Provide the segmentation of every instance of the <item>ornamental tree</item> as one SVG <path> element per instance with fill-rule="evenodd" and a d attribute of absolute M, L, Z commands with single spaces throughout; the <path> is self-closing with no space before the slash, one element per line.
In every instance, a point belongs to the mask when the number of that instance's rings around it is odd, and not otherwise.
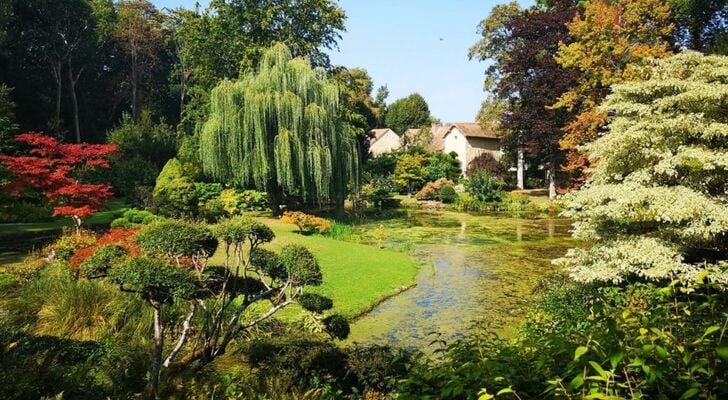
<path fill-rule="evenodd" d="M 341 113 L 340 103 L 341 99 L 339 86 L 326 77 L 322 70 L 312 68 L 308 60 L 301 58 L 293 58 L 290 50 L 280 42 L 265 52 L 257 72 L 244 74 L 239 81 L 223 81 L 211 93 L 210 116 L 201 129 L 200 151 L 204 172 L 214 179 L 266 191 L 270 197 L 273 213 L 279 213 L 283 195 L 296 196 L 319 203 L 334 199 L 339 212 L 343 212 L 343 204 L 349 188 L 358 185 L 359 159 L 357 132 Z"/>
<path fill-rule="evenodd" d="M 12 196 L 20 196 L 27 188 L 42 192 L 53 207 L 53 216 L 68 216 L 72 218 L 78 232 L 84 218 L 102 209 L 112 195 L 111 184 L 97 184 L 83 183 L 84 175 L 94 168 L 109 168 L 109 161 L 112 156 L 119 154 L 116 145 L 85 144 L 63 144 L 53 137 L 38 133 L 33 132 L 16 135 L 16 141 L 31 146 L 26 155 L 16 156 L 0 155 L 0 161 L 13 175 L 11 181 L 2 187 Z"/>
<path fill-rule="evenodd" d="M 153 396 L 157 396 L 160 375 L 165 368 L 176 370 L 190 367 L 198 369 L 212 362 L 227 351 L 228 346 L 245 333 L 283 309 L 293 304 L 300 304 L 303 309 L 316 316 L 319 330 L 337 338 L 344 338 L 348 330 L 337 317 L 321 318 L 320 313 L 331 308 L 332 301 L 317 296 L 303 295 L 305 286 L 319 286 L 322 282 L 322 275 L 318 262 L 311 252 L 302 246 L 286 245 L 277 253 L 260 248 L 263 244 L 271 242 L 275 235 L 269 227 L 248 217 L 238 217 L 221 222 L 211 230 L 206 225 L 174 220 L 159 221 L 143 227 L 135 238 L 143 254 L 136 257 L 120 245 L 110 244 L 101 247 L 82 263 L 83 275 L 90 279 L 105 278 L 117 284 L 122 291 L 136 293 L 149 303 L 154 312 L 154 350 L 152 361 L 151 389 Z M 222 266 L 208 266 L 207 261 L 217 247 L 220 241 L 225 261 Z M 189 312 L 176 318 L 164 308 L 172 303 L 179 309 L 187 308 Z"/>
<path fill-rule="evenodd" d="M 575 184 L 582 183 L 583 174 L 589 165 L 585 155 L 579 149 L 579 145 L 595 140 L 606 120 L 606 115 L 596 109 L 610 91 L 610 85 L 637 79 L 640 67 L 648 64 L 651 59 L 667 57 L 671 54 L 670 45 L 674 29 L 671 18 L 669 2 L 661 0 L 593 0 L 585 3 L 584 12 L 577 14 L 571 22 L 567 24 L 570 41 L 563 41 L 555 60 L 564 68 L 578 70 L 579 80 L 555 102 L 554 108 L 562 108 L 575 113 L 576 117 L 564 127 L 564 136 L 559 144 L 566 150 L 568 159 L 564 170 L 571 173 Z"/>
<path fill-rule="evenodd" d="M 634 279 L 660 280 L 708 275 L 728 287 L 728 94 L 728 57 L 705 56 L 695 52 L 685 52 L 667 59 L 656 61 L 645 81 L 613 85 L 613 92 L 598 111 L 616 113 L 609 125 L 609 132 L 585 147 L 594 165 L 592 176 L 584 188 L 564 197 L 565 215 L 575 221 L 575 236 L 591 243 L 591 247 L 571 250 L 557 263 L 566 267 L 577 281 L 606 281 L 617 282 Z"/>

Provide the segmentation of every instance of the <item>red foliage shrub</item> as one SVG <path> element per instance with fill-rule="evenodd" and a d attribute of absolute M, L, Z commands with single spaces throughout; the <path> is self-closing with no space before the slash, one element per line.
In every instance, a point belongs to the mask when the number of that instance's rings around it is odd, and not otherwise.
<path fill-rule="evenodd" d="M 92 184 L 82 183 L 83 174 L 93 168 L 109 168 L 109 158 L 120 153 L 115 145 L 85 144 L 66 144 L 58 142 L 57 138 L 34 132 L 17 135 L 15 140 L 30 146 L 27 155 L 19 156 L 0 155 L 0 162 L 13 173 L 13 179 L 2 188 L 12 195 L 17 197 L 28 187 L 42 192 L 53 207 L 53 216 L 65 215 L 71 217 L 79 227 L 81 220 L 101 209 L 112 196 L 111 184 Z"/>
<path fill-rule="evenodd" d="M 132 256 L 138 256 L 141 252 L 139 245 L 134 241 L 134 237 L 140 230 L 133 228 L 112 228 L 98 239 L 94 245 L 89 247 L 83 248 L 76 251 L 69 261 L 69 265 L 75 270 L 89 257 L 99 248 L 105 245 L 114 244 L 123 248 Z"/>

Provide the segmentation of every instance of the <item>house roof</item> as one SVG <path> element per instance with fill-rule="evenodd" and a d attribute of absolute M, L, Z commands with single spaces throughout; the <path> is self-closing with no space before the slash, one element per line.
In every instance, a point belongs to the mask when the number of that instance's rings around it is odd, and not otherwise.
<path fill-rule="evenodd" d="M 477 123 L 453 123 L 447 125 L 447 132 L 445 132 L 445 135 L 451 131 L 455 127 L 467 137 L 499 139 L 495 132 L 491 130 L 487 130 L 482 127 Z"/>
<path fill-rule="evenodd" d="M 380 128 L 378 129 L 373 129 L 369 131 L 370 137 L 371 137 L 370 141 L 371 145 L 380 139 L 384 136 L 390 131 L 396 135 L 399 136 L 392 129 L 388 128 Z"/>
<path fill-rule="evenodd" d="M 432 140 L 429 146 L 428 145 L 428 150 L 432 152 L 438 152 L 444 150 L 444 137 L 448 130 L 449 126 L 439 125 L 433 125 L 431 129 L 432 136 Z"/>

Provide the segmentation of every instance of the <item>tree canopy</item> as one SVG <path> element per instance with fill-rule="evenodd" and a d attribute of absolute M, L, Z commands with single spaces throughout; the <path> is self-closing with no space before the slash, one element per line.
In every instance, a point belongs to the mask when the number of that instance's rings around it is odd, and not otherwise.
<path fill-rule="evenodd" d="M 258 71 L 244 74 L 239 81 L 224 81 L 211 92 L 211 110 L 208 121 L 201 127 L 201 152 L 204 171 L 212 178 L 240 185 L 266 190 L 273 198 L 274 211 L 280 203 L 279 195 L 299 196 L 310 201 L 323 202 L 332 199 L 342 208 L 349 185 L 357 185 L 359 170 L 356 131 L 340 114 L 340 93 L 338 85 L 326 78 L 322 71 L 312 68 L 308 60 L 293 57 L 287 46 L 279 43 L 265 52 Z"/>
<path fill-rule="evenodd" d="M 594 244 L 587 249 L 573 249 L 559 263 L 567 267 L 575 279 L 582 281 L 608 281 L 619 282 L 636 276 L 645 279 L 668 279 L 680 276 L 688 278 L 703 270 L 715 271 L 724 284 L 728 284 L 728 276 L 719 269 L 725 267 L 728 253 L 728 208 L 725 202 L 725 194 L 728 187 L 728 141 L 726 137 L 728 117 L 728 59 L 689 51 L 658 62 L 649 72 L 646 81 L 614 85 L 612 93 L 598 111 L 617 114 L 609 122 L 607 134 L 585 146 L 594 164 L 592 176 L 586 188 L 565 197 L 566 216 L 575 219 L 576 236 Z"/>
<path fill-rule="evenodd" d="M 431 122 L 431 116 L 429 108 L 424 98 L 419 93 L 414 93 L 404 98 L 399 99 L 392 103 L 387 109 L 385 117 L 385 125 L 399 134 L 403 134 L 407 129 L 414 128 L 421 128 L 429 126 Z"/>

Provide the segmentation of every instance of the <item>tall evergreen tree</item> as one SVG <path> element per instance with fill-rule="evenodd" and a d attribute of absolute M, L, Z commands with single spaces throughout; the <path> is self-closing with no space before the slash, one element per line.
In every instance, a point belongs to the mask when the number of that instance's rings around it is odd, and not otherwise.
<path fill-rule="evenodd" d="M 244 74 L 239 81 L 224 81 L 211 92 L 210 117 L 201 130 L 201 157 L 205 173 L 216 179 L 244 186 L 266 190 L 270 196 L 273 210 L 278 213 L 283 194 L 298 196 L 311 201 L 322 202 L 334 200 L 339 211 L 343 211 L 343 203 L 349 187 L 357 185 L 359 172 L 358 153 L 355 130 L 340 113 L 340 94 L 338 85 L 326 78 L 322 70 L 312 68 L 308 60 L 294 57 L 285 45 L 278 43 L 264 53 L 258 71 Z"/>

